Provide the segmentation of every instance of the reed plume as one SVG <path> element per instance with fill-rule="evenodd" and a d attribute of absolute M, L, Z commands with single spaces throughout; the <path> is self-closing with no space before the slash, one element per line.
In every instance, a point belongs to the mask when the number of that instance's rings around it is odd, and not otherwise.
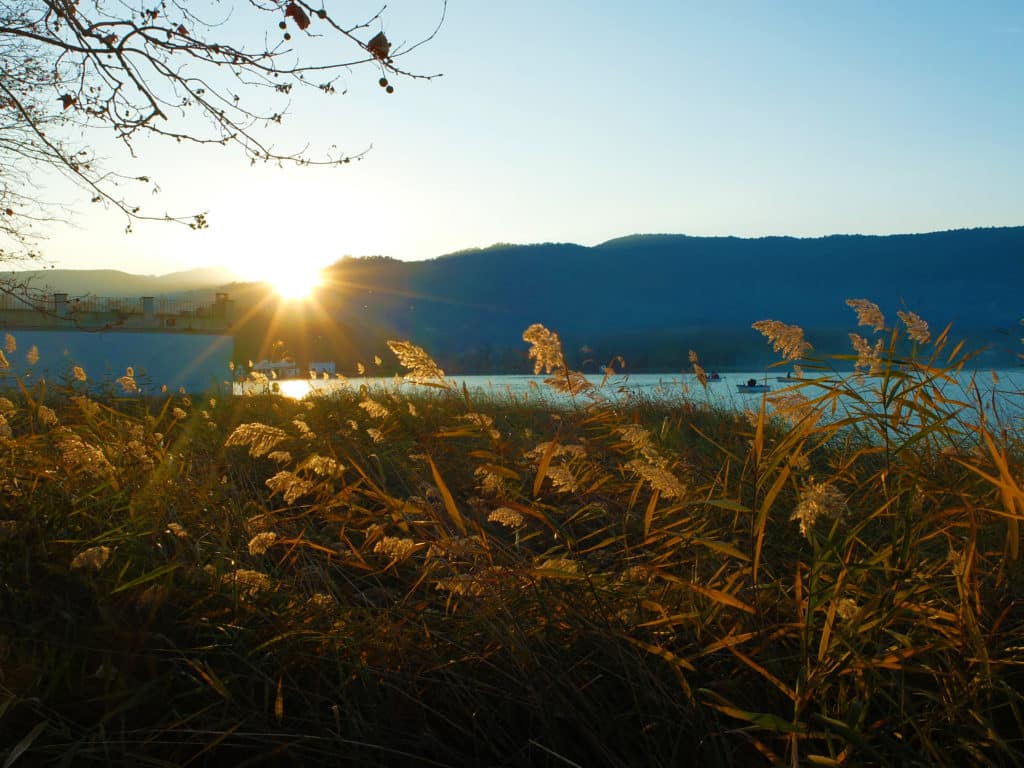
<path fill-rule="evenodd" d="M 277 539 L 277 533 L 270 531 L 258 533 L 249 540 L 247 547 L 250 555 L 257 556 L 265 554 Z"/>
<path fill-rule="evenodd" d="M 885 318 L 878 306 L 874 303 L 866 299 L 847 299 L 846 304 L 855 310 L 857 317 L 859 326 L 868 326 L 877 332 L 885 329 Z"/>
<path fill-rule="evenodd" d="M 534 361 L 534 375 L 540 374 L 542 371 L 548 374 L 566 369 L 560 338 L 557 333 L 549 330 L 539 323 L 534 323 L 524 331 L 522 338 L 531 345 L 527 356 Z"/>
<path fill-rule="evenodd" d="M 689 350 L 689 360 L 692 366 L 693 372 L 701 386 L 706 389 L 708 382 L 706 371 L 699 363 L 698 356 L 694 350 Z"/>
<path fill-rule="evenodd" d="M 849 335 L 852 346 L 859 356 L 854 366 L 855 370 L 865 369 L 872 375 L 881 371 L 882 361 L 882 356 L 884 349 L 883 340 L 879 338 L 873 348 L 866 339 L 857 334 L 851 333 Z"/>
<path fill-rule="evenodd" d="M 359 403 L 359 407 L 363 409 L 370 417 L 381 419 L 385 418 L 390 414 L 387 408 L 381 404 L 370 398 L 366 398 Z"/>
<path fill-rule="evenodd" d="M 300 477 L 294 473 L 286 470 L 282 470 L 266 480 L 265 484 L 273 493 L 281 493 L 286 504 L 292 504 L 300 498 L 312 492 L 315 487 L 313 483 Z"/>
<path fill-rule="evenodd" d="M 525 523 L 525 517 L 520 513 L 507 507 L 500 507 L 491 511 L 488 516 L 487 520 L 509 528 L 516 529 L 522 527 Z"/>
<path fill-rule="evenodd" d="M 918 316 L 915 312 L 905 311 L 900 310 L 897 314 L 904 323 L 906 327 L 907 336 L 916 343 L 924 345 L 928 343 L 931 335 L 929 330 L 928 323 Z"/>
<path fill-rule="evenodd" d="M 78 569 L 98 571 L 108 562 L 111 552 L 110 546 L 94 546 L 79 553 L 72 561 L 70 567 L 73 569 Z"/>
<path fill-rule="evenodd" d="M 262 591 L 270 590 L 273 586 L 273 582 L 267 574 L 251 569 L 239 569 L 223 574 L 221 580 L 223 584 L 230 585 L 251 597 Z"/>
<path fill-rule="evenodd" d="M 785 360 L 796 360 L 802 358 L 813 348 L 805 339 L 803 329 L 795 325 L 788 325 L 779 321 L 769 319 L 753 323 L 752 327 L 766 337 L 773 345 L 774 351 L 779 352 Z"/>
<path fill-rule="evenodd" d="M 288 434 L 281 429 L 257 422 L 239 424 L 225 442 L 225 446 L 236 446 L 247 447 L 250 456 L 255 457 L 264 456 L 275 448 L 282 442 L 288 439 Z"/>
<path fill-rule="evenodd" d="M 799 501 L 791 519 L 799 522 L 801 534 L 809 538 L 813 529 L 818 521 L 835 519 L 847 512 L 847 499 L 831 481 L 817 482 L 811 481 L 800 490 Z"/>

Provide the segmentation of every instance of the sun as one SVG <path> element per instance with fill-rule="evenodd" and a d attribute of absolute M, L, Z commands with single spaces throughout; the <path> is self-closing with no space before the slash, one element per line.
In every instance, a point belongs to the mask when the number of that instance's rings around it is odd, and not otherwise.
<path fill-rule="evenodd" d="M 267 280 L 279 296 L 285 300 L 296 301 L 307 299 L 321 283 L 321 269 L 300 265 L 288 264 L 287 268 L 277 272 Z"/>

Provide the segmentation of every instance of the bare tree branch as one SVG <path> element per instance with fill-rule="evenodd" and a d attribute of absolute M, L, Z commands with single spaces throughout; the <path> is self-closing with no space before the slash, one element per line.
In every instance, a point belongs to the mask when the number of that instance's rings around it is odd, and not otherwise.
<path fill-rule="evenodd" d="M 150 215 L 125 192 L 129 184 L 153 184 L 149 176 L 127 176 L 102 166 L 85 140 L 72 137 L 94 127 L 107 127 L 134 157 L 134 139 L 145 134 L 173 141 L 236 147 L 247 160 L 305 165 L 340 165 L 362 156 L 366 150 L 347 153 L 332 149 L 314 158 L 307 147 L 280 151 L 267 142 L 265 128 L 284 120 L 296 88 L 334 94 L 339 77 L 364 65 L 379 72 L 381 86 L 392 92 L 390 78 L 433 78 L 399 67 L 398 60 L 435 37 L 446 13 L 446 0 L 439 0 L 439 25 L 412 45 L 392 46 L 380 28 L 385 8 L 364 20 L 338 19 L 333 13 L 300 0 L 197 0 L 154 0 L 150 7 L 137 0 L 0 0 L 0 234 L 13 248 L 0 251 L 0 261 L 29 253 L 38 236 L 32 225 L 64 216 L 56 202 L 38 199 L 31 174 L 50 167 L 86 191 L 92 201 L 110 206 L 133 220 L 169 220 L 200 229 L 206 225 L 205 213 Z"/>

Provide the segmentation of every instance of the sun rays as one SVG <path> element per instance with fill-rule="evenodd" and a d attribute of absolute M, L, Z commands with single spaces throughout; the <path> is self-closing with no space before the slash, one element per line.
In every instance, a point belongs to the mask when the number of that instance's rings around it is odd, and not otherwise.
<path fill-rule="evenodd" d="M 268 282 L 279 296 L 286 301 L 300 301 L 309 299 L 321 284 L 321 269 L 313 267 L 295 267 L 291 265 L 284 265 L 282 269 Z"/>

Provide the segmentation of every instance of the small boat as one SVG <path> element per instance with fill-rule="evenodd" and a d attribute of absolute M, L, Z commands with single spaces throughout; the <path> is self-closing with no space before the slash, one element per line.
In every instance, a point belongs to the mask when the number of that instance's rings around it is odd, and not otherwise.
<path fill-rule="evenodd" d="M 718 382 L 722 381 L 722 377 L 716 372 L 712 372 L 707 374 L 706 379 L 709 383 L 712 382 Z"/>
<path fill-rule="evenodd" d="M 737 384 L 737 391 L 741 393 L 765 393 L 771 391 L 771 387 L 766 383 L 759 384 L 755 379 L 750 379 L 745 383 L 741 384 Z"/>

